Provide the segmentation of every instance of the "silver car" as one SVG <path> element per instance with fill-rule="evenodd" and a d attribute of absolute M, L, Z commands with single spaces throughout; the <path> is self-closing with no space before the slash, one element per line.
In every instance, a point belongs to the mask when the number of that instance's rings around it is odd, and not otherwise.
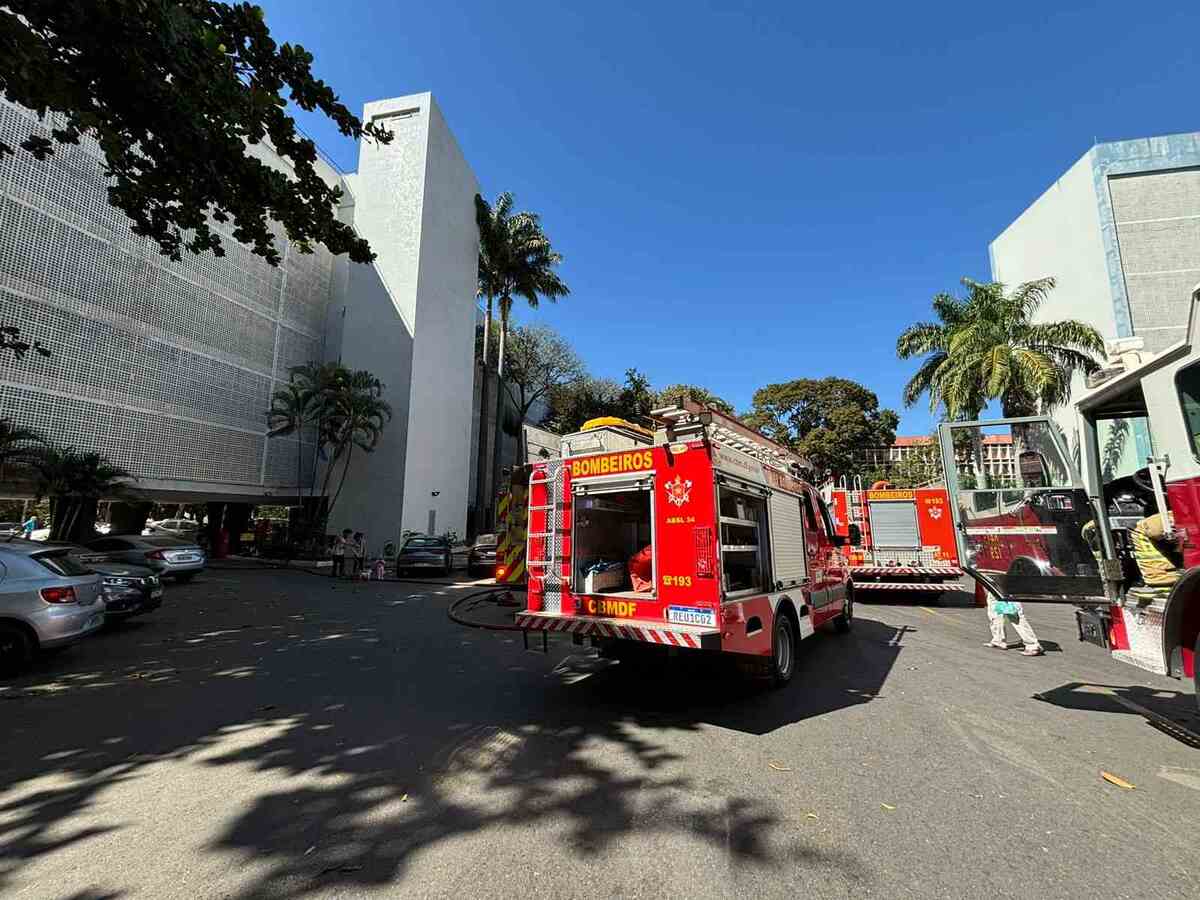
<path fill-rule="evenodd" d="M 100 577 L 70 555 L 65 547 L 48 547 L 36 542 L 13 541 L 0 543 L 0 673 L 10 674 L 24 667 L 36 651 L 64 646 L 74 642 L 101 627 L 105 618 L 105 607 L 101 600 Z"/>
<path fill-rule="evenodd" d="M 108 535 L 85 542 L 84 546 L 109 561 L 126 563 L 151 568 L 163 577 L 171 577 L 180 582 L 188 581 L 206 568 L 207 558 L 202 548 L 194 542 L 161 535 Z"/>

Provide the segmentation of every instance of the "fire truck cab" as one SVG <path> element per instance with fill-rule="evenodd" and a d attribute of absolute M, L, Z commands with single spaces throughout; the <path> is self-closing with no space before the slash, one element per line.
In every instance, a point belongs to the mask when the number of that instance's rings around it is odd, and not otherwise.
<path fill-rule="evenodd" d="M 1076 404 L 1080 420 L 1080 471 L 1059 428 L 1046 416 L 941 424 L 939 435 L 962 565 L 995 596 L 1018 601 L 1075 604 L 1080 638 L 1109 650 L 1114 657 L 1155 673 L 1194 680 L 1200 701 L 1200 298 L 1199 287 L 1193 294 L 1187 338 L 1146 360 L 1128 359 L 1106 368 Z M 997 434 L 1012 437 L 1017 464 L 1011 472 L 987 471 L 979 451 L 985 437 Z M 1142 464 L 1123 477 L 1114 477 L 1123 445 Z M 1168 571 L 1147 565 L 1145 527 L 1152 521 L 1158 538 L 1150 550 Z"/>
<path fill-rule="evenodd" d="M 563 438 L 563 459 L 534 463 L 528 491 L 527 609 L 517 615 L 516 624 L 527 632 L 571 633 L 580 644 L 586 639 L 615 655 L 650 643 L 683 652 L 707 650 L 738 654 L 759 660 L 777 684 L 787 683 L 795 672 L 797 644 L 827 625 L 849 631 L 853 615 L 853 587 L 825 501 L 803 477 L 804 460 L 733 419 L 688 400 L 653 413 L 659 427 L 653 433 L 610 420 Z"/>

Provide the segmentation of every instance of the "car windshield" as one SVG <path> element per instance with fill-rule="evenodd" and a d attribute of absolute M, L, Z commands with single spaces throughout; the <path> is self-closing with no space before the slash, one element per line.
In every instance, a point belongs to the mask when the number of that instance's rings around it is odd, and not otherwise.
<path fill-rule="evenodd" d="M 444 546 L 442 542 L 435 538 L 414 538 L 407 541 L 404 546 L 404 549 L 439 549 Z"/>
<path fill-rule="evenodd" d="M 475 546 L 480 547 L 496 546 L 498 542 L 496 534 L 482 534 L 477 537 L 475 544 Z"/>
<path fill-rule="evenodd" d="M 64 549 L 47 553 L 35 554 L 32 559 L 55 574 L 66 577 L 73 577 L 92 574 L 91 570 L 80 561 L 72 557 L 69 550 Z"/>

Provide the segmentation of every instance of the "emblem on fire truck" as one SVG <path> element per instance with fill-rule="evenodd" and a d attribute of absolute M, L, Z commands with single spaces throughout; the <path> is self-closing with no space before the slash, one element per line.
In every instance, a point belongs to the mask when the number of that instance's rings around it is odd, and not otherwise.
<path fill-rule="evenodd" d="M 678 474 L 673 481 L 670 480 L 666 481 L 664 486 L 668 502 L 680 508 L 689 501 L 692 481 L 683 479 Z"/>
<path fill-rule="evenodd" d="M 928 511 L 929 514 L 932 519 L 936 520 L 940 519 L 942 512 L 942 508 L 938 506 L 931 506 Z"/>

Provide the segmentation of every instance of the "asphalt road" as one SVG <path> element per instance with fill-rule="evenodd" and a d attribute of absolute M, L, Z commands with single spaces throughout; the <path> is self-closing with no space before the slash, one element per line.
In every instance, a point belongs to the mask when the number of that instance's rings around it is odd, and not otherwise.
<path fill-rule="evenodd" d="M 17 898 L 363 896 L 508 897 L 526 896 L 1083 897 L 1196 897 L 1200 750 L 1089 685 L 1111 686 L 1123 697 L 1200 732 L 1190 687 L 1112 662 L 1102 650 L 1077 643 L 1069 609 L 1033 609 L 1033 621 L 1051 652 L 1038 660 L 984 648 L 986 619 L 979 609 L 861 604 L 852 635 L 819 634 L 803 644 L 796 682 L 773 692 L 728 666 L 687 664 L 637 672 L 602 665 L 561 637 L 548 655 L 523 652 L 518 635 L 462 629 L 446 620 L 445 607 L 470 587 L 336 583 L 300 573 L 213 571 L 189 586 L 171 586 L 162 610 L 42 661 L 29 675 L 0 686 L 0 895 Z M 1131 791 L 1102 780 L 1104 770 L 1135 784 Z"/>

